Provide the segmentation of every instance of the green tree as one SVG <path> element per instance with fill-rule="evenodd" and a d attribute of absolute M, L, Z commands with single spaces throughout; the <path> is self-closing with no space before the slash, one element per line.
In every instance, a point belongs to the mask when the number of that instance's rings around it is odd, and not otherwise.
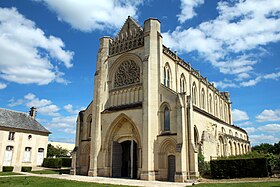
<path fill-rule="evenodd" d="M 63 149 L 61 146 L 58 146 L 54 147 L 53 145 L 49 144 L 48 143 L 47 152 L 47 157 L 67 157 L 67 155 L 69 151 L 67 149 Z"/>
<path fill-rule="evenodd" d="M 252 151 L 256 151 L 260 153 L 266 153 L 264 154 L 268 153 L 272 153 L 274 148 L 274 146 L 270 144 L 266 143 L 262 143 L 262 144 L 254 146 L 253 148 L 252 146 Z"/>

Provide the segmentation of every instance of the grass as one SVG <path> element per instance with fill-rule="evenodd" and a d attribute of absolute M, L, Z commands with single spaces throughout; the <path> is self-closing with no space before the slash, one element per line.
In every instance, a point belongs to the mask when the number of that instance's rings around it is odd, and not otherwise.
<path fill-rule="evenodd" d="M 222 183 L 200 184 L 195 185 L 195 186 L 200 187 L 280 187 L 280 181 L 273 181 L 269 182 L 253 182 L 231 183 Z"/>
<path fill-rule="evenodd" d="M 14 175 L 21 175 L 23 174 L 11 172 L 0 172 L 0 176 Z"/>
<path fill-rule="evenodd" d="M 68 174 L 70 173 L 70 169 L 47 169 L 49 170 L 44 170 L 32 171 L 29 173 L 42 174 L 62 174 L 60 173 L 64 174 Z"/>
<path fill-rule="evenodd" d="M 21 177 L 9 177 L 1 178 L 0 176 L 0 186 L 3 187 L 27 187 L 25 186 L 32 187 L 58 187 L 56 186 L 63 187 L 126 187 L 124 186 L 116 185 L 102 184 L 94 183 L 82 182 L 59 179 L 56 179 L 50 178 L 27 176 L 29 177 L 23 176 Z"/>

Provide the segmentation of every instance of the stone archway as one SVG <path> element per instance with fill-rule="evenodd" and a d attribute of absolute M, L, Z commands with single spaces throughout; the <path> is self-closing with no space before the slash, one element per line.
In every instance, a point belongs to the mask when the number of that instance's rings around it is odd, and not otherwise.
<path fill-rule="evenodd" d="M 140 135 L 138 130 L 136 126 L 131 119 L 126 116 L 125 114 L 121 114 L 120 116 L 116 118 L 109 129 L 106 134 L 106 138 L 103 145 L 106 152 L 106 157 L 105 162 L 106 166 L 110 171 L 109 176 L 113 177 L 124 178 L 135 178 L 133 179 L 139 178 L 141 169 L 141 148 Z"/>
<path fill-rule="evenodd" d="M 171 138 L 166 138 L 160 145 L 158 154 L 158 160 L 159 174 L 160 180 L 173 181 L 175 180 L 176 162 L 176 156 L 175 158 L 176 152 L 176 142 L 175 140 Z"/>

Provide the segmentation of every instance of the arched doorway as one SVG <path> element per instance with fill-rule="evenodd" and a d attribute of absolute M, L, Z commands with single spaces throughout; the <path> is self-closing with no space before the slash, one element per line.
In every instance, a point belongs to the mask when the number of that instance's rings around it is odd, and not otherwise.
<path fill-rule="evenodd" d="M 159 147 L 158 158 L 158 163 L 159 175 L 158 179 L 160 180 L 167 181 L 175 181 L 176 163 L 176 156 L 175 158 L 176 150 L 176 141 L 172 138 L 166 138 L 166 139 L 162 141 Z"/>
<path fill-rule="evenodd" d="M 129 117 L 124 114 L 120 114 L 112 123 L 110 128 L 107 130 L 106 137 L 103 143 L 104 148 L 103 148 L 105 155 L 105 165 L 108 169 L 105 175 L 106 176 L 124 178 L 132 178 L 136 179 L 140 177 L 141 165 L 141 146 L 140 135 L 137 127 L 133 121 Z"/>
<path fill-rule="evenodd" d="M 138 168 L 137 163 L 137 154 L 138 156 L 137 149 L 137 143 L 133 140 L 127 140 L 120 143 L 119 143 L 115 141 L 113 142 L 112 161 L 112 177 L 131 178 L 137 179 L 137 169 Z"/>

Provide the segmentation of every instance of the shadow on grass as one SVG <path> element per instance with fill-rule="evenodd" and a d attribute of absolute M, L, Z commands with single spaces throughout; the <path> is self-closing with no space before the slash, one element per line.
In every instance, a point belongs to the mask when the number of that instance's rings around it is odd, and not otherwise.
<path fill-rule="evenodd" d="M 31 173 L 38 174 L 70 174 L 70 169 L 44 169 L 46 170 L 31 171 Z"/>

